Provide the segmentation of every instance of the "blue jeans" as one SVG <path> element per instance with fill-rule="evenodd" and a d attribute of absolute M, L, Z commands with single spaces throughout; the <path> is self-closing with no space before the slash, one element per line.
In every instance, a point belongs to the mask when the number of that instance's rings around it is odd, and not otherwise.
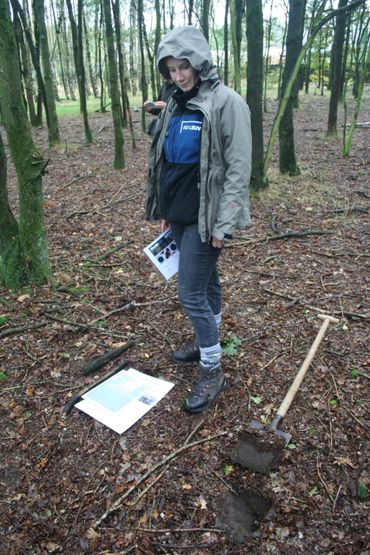
<path fill-rule="evenodd" d="M 210 242 L 202 243 L 200 237 L 197 224 L 185 225 L 171 224 L 171 228 L 180 253 L 178 277 L 178 297 L 181 305 L 187 314 L 193 326 L 197 343 L 202 348 L 217 345 L 219 341 L 219 336 L 215 316 L 221 312 L 221 288 L 217 266 L 217 262 L 221 249 L 213 247 Z"/>

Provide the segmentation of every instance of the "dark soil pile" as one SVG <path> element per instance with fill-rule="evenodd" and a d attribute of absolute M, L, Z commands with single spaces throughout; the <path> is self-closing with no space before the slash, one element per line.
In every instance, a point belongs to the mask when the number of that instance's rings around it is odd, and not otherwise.
<path fill-rule="evenodd" d="M 35 140 L 45 146 L 50 162 L 45 180 L 45 205 L 54 280 L 42 288 L 26 288 L 17 292 L 0 291 L 1 512 L 0 551 L 5 554 L 160 553 L 224 554 L 265 553 L 366 554 L 367 550 L 369 494 L 368 446 L 369 422 L 367 387 L 370 373 L 369 324 L 369 128 L 357 129 L 350 157 L 341 158 L 341 139 L 325 138 L 328 98 L 305 96 L 295 117 L 297 151 L 302 175 L 293 178 L 279 175 L 273 159 L 269 189 L 251 200 L 254 226 L 242 232 L 224 249 L 221 264 L 224 298 L 222 334 L 226 351 L 223 364 L 230 386 L 217 403 L 201 416 L 187 416 L 181 405 L 196 377 L 196 365 L 179 366 L 170 361 L 169 352 L 191 337 L 190 326 L 181 311 L 176 296 L 176 279 L 165 283 L 141 251 L 159 232 L 158 224 L 144 222 L 146 160 L 150 138 L 140 131 L 138 113 L 134 113 L 137 149 L 133 152 L 126 132 L 126 170 L 113 171 L 112 125 L 109 113 L 90 116 L 95 144 L 84 146 L 82 124 L 78 119 L 62 120 L 60 129 L 65 141 L 58 150 L 47 151 L 45 130 L 36 131 Z M 70 399 L 125 358 L 134 368 L 176 383 L 169 394 L 121 437 L 76 409 L 63 419 L 60 411 Z M 231 453 L 239 433 L 252 420 L 270 422 L 321 326 L 320 311 L 340 318 L 340 324 L 331 324 L 282 427 L 293 436 L 274 472 L 264 476 L 232 464 Z M 80 369 L 90 360 L 131 339 L 136 343 L 122 357 L 91 376 L 84 377 Z M 370 121 L 370 103 L 367 98 L 360 120 Z M 14 171 L 10 168 L 10 187 L 16 209 Z M 266 117 L 266 132 L 270 129 L 275 105 Z"/>

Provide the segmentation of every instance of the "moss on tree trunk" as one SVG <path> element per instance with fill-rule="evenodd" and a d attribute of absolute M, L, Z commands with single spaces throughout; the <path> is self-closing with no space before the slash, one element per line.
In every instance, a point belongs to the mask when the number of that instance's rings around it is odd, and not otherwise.
<path fill-rule="evenodd" d="M 7 0 L 0 0 L 0 66 L 2 74 L 0 80 L 0 105 L 3 122 L 6 130 L 11 156 L 17 173 L 19 197 L 19 219 L 17 223 L 9 207 L 6 186 L 6 167 L 4 163 L 5 152 L 2 145 L 2 169 L 0 181 L 1 193 L 0 209 L 1 263 L 0 278 L 6 286 L 15 288 L 28 283 L 44 283 L 49 275 L 46 232 L 44 224 L 43 211 L 42 176 L 46 163 L 36 149 L 32 139 L 30 126 L 23 101 L 18 57 L 13 27 L 9 18 Z"/>

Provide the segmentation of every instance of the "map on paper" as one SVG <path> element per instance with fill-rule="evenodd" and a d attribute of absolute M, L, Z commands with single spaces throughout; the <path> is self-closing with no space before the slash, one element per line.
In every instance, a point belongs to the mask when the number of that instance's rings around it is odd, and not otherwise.
<path fill-rule="evenodd" d="M 120 434 L 127 430 L 163 398 L 174 387 L 173 383 L 147 375 L 132 368 L 120 371 L 84 394 L 81 401 L 77 403 L 76 407 L 110 428 Z"/>

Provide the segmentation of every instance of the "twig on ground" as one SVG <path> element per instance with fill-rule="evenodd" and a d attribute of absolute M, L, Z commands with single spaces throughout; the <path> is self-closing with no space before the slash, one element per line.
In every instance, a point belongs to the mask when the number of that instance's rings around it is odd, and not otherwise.
<path fill-rule="evenodd" d="M 362 190 L 355 190 L 354 192 L 360 195 L 366 197 L 364 198 L 370 199 L 370 195 L 366 192 Z"/>
<path fill-rule="evenodd" d="M 88 175 L 78 176 L 69 181 L 64 185 L 60 188 L 63 190 L 67 189 L 69 187 L 76 182 L 81 181 L 79 180 L 87 179 L 91 178 L 96 177 L 96 174 L 86 174 Z"/>
<path fill-rule="evenodd" d="M 318 457 L 317 456 L 316 461 L 317 473 L 320 481 L 324 487 L 327 494 L 332 502 L 334 503 L 334 500 L 320 472 L 319 467 Z"/>
<path fill-rule="evenodd" d="M 224 246 L 227 248 L 238 246 L 240 245 L 261 243 L 267 242 L 275 240 L 279 240 L 297 238 L 305 238 L 312 235 L 322 235 L 335 234 L 335 231 L 319 230 L 304 230 L 299 232 L 297 231 L 291 231 L 284 233 L 270 236 L 266 236 L 258 239 L 249 239 L 237 238 L 239 242 L 229 242 Z"/>
<path fill-rule="evenodd" d="M 368 426 L 361 421 L 354 415 L 352 411 L 351 411 L 346 407 L 343 406 L 343 408 L 347 414 L 348 414 L 362 427 L 366 430 L 369 431 L 369 426 Z"/>
<path fill-rule="evenodd" d="M 133 241 L 130 241 L 122 243 L 121 244 L 108 250 L 100 256 L 95 259 L 93 259 L 89 258 L 84 261 L 86 262 L 95 263 L 99 263 L 105 260 L 117 252 L 118 252 L 129 245 L 133 243 Z"/>
<path fill-rule="evenodd" d="M 234 494 L 237 494 L 237 492 L 220 476 L 216 473 L 216 471 L 208 466 L 207 467 L 214 475 L 217 479 L 221 481 L 221 482 L 228 490 Z"/>
<path fill-rule="evenodd" d="M 342 488 L 342 484 L 340 484 L 340 485 L 337 492 L 336 496 L 333 503 L 332 511 L 335 512 L 337 502 L 340 492 Z"/>
<path fill-rule="evenodd" d="M 184 533 L 193 532 L 191 533 L 200 532 L 214 532 L 223 533 L 224 531 L 220 529 L 214 528 L 187 528 L 165 529 L 153 529 L 137 527 L 136 530 L 141 532 L 157 534 L 168 533 Z"/>
<path fill-rule="evenodd" d="M 161 478 L 169 468 L 171 464 L 166 464 L 165 466 L 157 477 L 147 486 L 133 502 L 128 505 L 131 508 L 136 505 L 141 498 L 146 494 L 148 490 L 152 488 Z M 185 440 L 184 445 L 185 445 L 189 444 L 190 440 L 195 434 L 197 432 L 204 422 L 203 418 L 197 425 L 194 429 Z"/>
<path fill-rule="evenodd" d="M 98 357 L 95 357 L 86 363 L 81 370 L 82 374 L 86 376 L 99 370 L 105 366 L 105 365 L 119 357 L 123 353 L 136 343 L 132 340 L 129 340 L 123 345 L 117 348 L 109 350 L 109 351 Z"/>
<path fill-rule="evenodd" d="M 370 315 L 364 315 L 357 313 L 350 312 L 342 310 L 340 311 L 331 312 L 324 308 L 317 307 L 309 304 L 304 303 L 300 298 L 295 298 L 287 294 L 283 294 L 263 287 L 260 288 L 265 292 L 285 299 L 291 301 L 292 304 L 296 304 L 298 303 L 304 307 L 317 312 L 328 314 L 333 316 L 337 316 L 344 317 L 350 319 L 356 319 L 368 320 L 370 319 Z"/>
<path fill-rule="evenodd" d="M 140 479 L 135 482 L 131 488 L 130 488 L 112 504 L 110 508 L 92 525 L 92 529 L 97 528 L 106 518 L 119 509 L 123 502 L 130 494 L 136 490 L 138 486 L 142 483 L 157 470 L 171 461 L 183 452 L 203 443 L 211 441 L 227 434 L 229 432 L 225 431 L 214 435 L 208 436 L 202 439 L 182 446 L 169 455 L 165 457 L 148 470 Z"/>
<path fill-rule="evenodd" d="M 330 214 L 350 214 L 356 212 L 362 213 L 366 213 L 369 211 L 369 207 L 351 207 L 347 208 L 342 208 L 326 210 L 322 212 L 323 215 Z"/>
<path fill-rule="evenodd" d="M 121 339 L 126 338 L 123 334 L 119 333 L 109 330 L 107 330 L 87 324 L 76 322 L 71 321 L 66 319 L 56 317 L 45 313 L 45 317 L 51 320 L 73 327 L 75 327 L 86 330 L 90 330 L 112 337 L 116 337 Z M 101 318 L 98 319 L 101 320 Z"/>
<path fill-rule="evenodd" d="M 3 338 L 18 334 L 27 331 L 38 329 L 47 325 L 47 322 L 44 322 L 30 326 L 26 325 L 13 328 L 9 328 L 0 332 L 0 338 Z"/>
<path fill-rule="evenodd" d="M 259 369 L 259 372 L 266 369 L 267 368 L 278 358 L 284 354 L 284 351 L 281 351 L 272 358 L 272 359 Z"/>
<path fill-rule="evenodd" d="M 352 257 L 370 257 L 370 253 L 353 253 L 349 252 L 343 253 L 332 253 L 324 251 L 320 251 L 310 250 L 309 252 L 314 254 L 323 256 L 331 258 Z"/>
<path fill-rule="evenodd" d="M 92 325 L 99 321 L 107 319 L 112 316 L 133 308 L 139 308 L 145 306 L 150 306 L 156 304 L 164 304 L 176 298 L 172 299 L 157 300 L 141 303 L 139 303 L 134 300 L 129 302 L 123 306 L 113 310 L 107 313 L 92 321 L 91 324 Z"/>

